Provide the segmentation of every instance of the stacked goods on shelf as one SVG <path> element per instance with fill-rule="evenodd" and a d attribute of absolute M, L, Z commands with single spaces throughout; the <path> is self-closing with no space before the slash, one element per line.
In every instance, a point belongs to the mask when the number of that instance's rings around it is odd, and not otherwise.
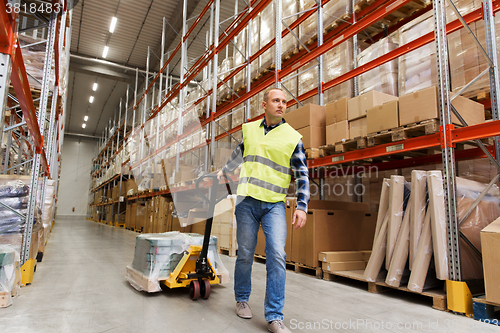
<path fill-rule="evenodd" d="M 259 43 L 260 47 L 263 47 L 275 38 L 276 30 L 276 12 L 274 2 L 272 2 L 260 12 L 260 26 Z M 289 25 L 294 22 L 297 18 L 296 14 L 298 9 L 298 5 L 297 0 L 284 0 L 282 3 L 282 18 L 287 18 L 283 20 L 285 24 Z M 259 57 L 260 67 L 260 72 L 273 69 L 275 64 L 275 45 Z M 290 32 L 282 40 L 281 45 L 282 57 L 287 55 L 292 52 L 298 52 L 298 41 Z M 282 23 L 281 31 L 286 30 L 286 28 Z M 252 48 L 252 51 L 256 51 L 257 49 Z M 296 28 L 294 33 L 297 34 Z"/>
<path fill-rule="evenodd" d="M 423 171 L 413 170 L 411 176 L 411 184 L 405 182 L 403 176 L 391 176 L 390 180 L 384 180 L 380 202 L 373 248 L 364 275 L 366 281 L 376 282 L 382 277 L 383 267 L 387 270 L 384 283 L 394 287 L 405 285 L 414 292 L 419 292 L 437 285 L 441 281 L 448 279 L 447 231 L 443 184 L 441 171 Z M 480 231 L 500 215 L 499 188 L 493 187 L 460 226 L 460 230 L 477 250 L 481 251 Z M 463 218 L 464 214 L 486 185 L 457 177 L 457 184 L 459 220 Z M 460 253 L 463 279 L 481 279 L 483 275 L 481 261 L 467 243 L 461 240 Z"/>
<path fill-rule="evenodd" d="M 381 105 L 375 106 L 367 110 L 367 132 L 368 134 L 396 128 L 400 126 L 399 117 L 399 103 L 397 99 L 392 101 L 387 102 Z"/>
<path fill-rule="evenodd" d="M 323 65 L 324 81 L 326 82 L 330 81 L 343 74 L 353 69 L 353 45 L 351 39 L 335 47 L 324 54 L 323 59 L 324 67 Z M 353 97 L 352 81 L 350 80 L 333 87 L 324 92 L 324 97 L 325 103 L 336 101 L 343 98 L 349 98 Z M 316 80 L 316 86 L 318 81 Z"/>
<path fill-rule="evenodd" d="M 133 262 L 131 266 L 127 266 L 127 273 L 126 278 L 129 282 L 136 290 L 150 292 L 157 292 L 161 291 L 159 281 L 167 279 L 176 267 L 180 260 L 188 249 L 190 245 L 202 245 L 203 241 L 203 236 L 196 234 L 185 234 L 177 232 L 168 232 L 159 234 L 145 234 L 137 236 Z M 212 236 L 209 243 L 208 258 L 215 270 L 218 276 L 228 276 L 228 272 L 222 263 L 217 250 L 217 238 Z M 227 280 L 227 279 L 221 279 L 221 283 Z"/>
<path fill-rule="evenodd" d="M 332 27 L 334 27 L 337 22 L 348 19 L 352 10 L 350 0 L 340 0 L 338 1 L 330 1 L 323 6 L 323 27 L 326 31 Z M 312 43 L 317 37 L 318 28 L 317 23 L 317 13 L 313 13 L 309 18 L 299 25 L 299 37 L 301 41 L 307 45 Z M 316 5 L 316 0 L 299 0 L 299 12 L 305 11 Z M 356 3 L 360 1 L 355 1 Z"/>
<path fill-rule="evenodd" d="M 355 97 L 348 100 L 348 110 L 349 132 L 349 138 L 352 139 L 359 137 L 364 137 L 368 134 L 367 119 L 367 110 L 391 101 L 398 101 L 397 97 L 373 90 L 371 91 Z"/>
<path fill-rule="evenodd" d="M 358 76 L 359 88 L 359 93 L 362 94 L 366 92 L 374 90 L 398 97 L 398 61 L 395 59 L 379 66 L 369 71 Z M 389 36 L 380 40 L 357 55 L 358 66 L 361 67 L 365 64 L 373 60 L 382 56 L 398 47 L 398 40 L 396 36 Z"/>
<path fill-rule="evenodd" d="M 325 105 L 326 121 L 326 144 L 334 144 L 338 142 L 344 141 L 349 139 L 349 127 L 347 115 L 348 115 L 348 98 L 343 98 L 331 103 Z"/>
<path fill-rule="evenodd" d="M 437 92 L 437 86 L 432 86 L 421 90 L 404 95 L 399 98 L 399 118 L 400 126 L 406 125 L 430 119 L 439 119 L 439 114 Z M 473 125 L 485 122 L 484 106 L 480 104 L 462 96 L 457 96 L 451 103 L 465 120 L 468 125 Z M 462 125 L 456 116 L 452 113 L 452 123 L 458 125 Z"/>
<path fill-rule="evenodd" d="M 18 295 L 21 284 L 20 255 L 12 246 L 6 245 L 0 245 L 0 308 L 4 308 L 12 305 L 12 298 Z"/>
<path fill-rule="evenodd" d="M 488 67 L 488 63 L 486 59 L 475 42 L 465 29 L 461 29 L 448 37 L 449 58 L 451 73 L 451 84 L 453 91 L 457 91 L 475 78 Z M 480 91 L 484 93 L 489 92 L 490 84 L 488 75 L 486 73 L 467 90 L 473 94 L 464 93 L 466 96 L 477 97 Z M 472 31 L 481 43 L 482 47 L 486 50 L 485 39 L 484 21 L 480 20 L 469 25 Z M 495 25 L 496 41 L 497 49 L 500 45 L 500 17 L 497 15 L 494 16 Z M 475 7 L 482 5 L 479 0 L 474 2 Z"/>
<path fill-rule="evenodd" d="M 218 88 L 217 95 L 217 100 L 218 104 L 230 99 L 233 93 L 232 88 L 233 90 L 233 79 L 231 79 L 223 84 Z M 224 59 L 221 64 L 218 68 L 218 74 L 219 82 L 223 80 L 232 72 L 233 68 L 233 57 L 229 57 Z"/>
<path fill-rule="evenodd" d="M 481 231 L 481 243 L 483 259 L 484 276 L 486 300 L 500 305 L 500 284 L 498 279 L 500 275 L 498 270 L 499 270 L 500 265 L 498 254 L 500 250 L 499 246 L 500 242 L 500 217 L 483 229 Z"/>
<path fill-rule="evenodd" d="M 399 94 L 400 96 L 420 90 L 428 87 L 437 85 L 436 48 L 434 41 L 400 57 L 399 58 Z M 448 35 L 449 44 L 449 53 L 451 70 L 451 85 L 454 91 L 455 91 L 465 84 L 463 79 L 467 76 L 468 82 L 474 77 L 473 72 L 478 74 L 482 71 L 479 63 L 483 61 L 482 56 L 475 48 L 475 44 L 473 45 L 471 37 L 464 37 L 464 39 L 469 38 L 466 42 L 462 40 L 461 36 L 467 34 L 464 28 L 461 30 Z M 399 29 L 399 45 L 404 45 L 426 34 L 434 31 L 434 20 L 432 10 L 405 25 Z M 464 0 L 453 2 L 462 15 L 481 7 L 481 1 Z M 450 7 L 449 3 L 446 3 L 446 21 L 450 22 L 456 19 L 456 15 Z M 482 84 L 490 85 L 486 75 Z M 472 27 L 476 27 L 475 23 Z"/>
<path fill-rule="evenodd" d="M 0 209 L 0 231 L 2 231 L 0 237 L 0 244 L 9 244 L 19 253 L 21 253 L 23 239 L 23 235 L 26 230 L 26 220 L 10 210 L 2 206 Z M 27 215 L 27 210 L 29 198 L 29 186 L 20 180 L 11 180 L 5 182 L 0 187 L 0 199 L 3 204 L 7 205 L 23 215 Z M 32 233 L 31 244 L 29 256 L 30 259 L 36 259 L 38 253 L 40 230 L 43 236 L 43 225 L 38 206 L 36 206 L 35 211 Z M 24 179 L 29 180 L 29 176 Z M 6 177 L 12 179 L 12 176 Z"/>
<path fill-rule="evenodd" d="M 46 46 L 43 42 L 45 38 L 40 38 L 37 36 L 29 36 L 25 34 L 19 34 L 18 37 L 21 48 L 22 56 L 28 76 L 29 86 L 37 90 L 41 90 L 41 83 L 43 80 L 44 68 L 46 52 Z M 55 82 L 53 73 L 51 73 L 51 85 Z"/>
<path fill-rule="evenodd" d="M 302 135 L 302 139 L 305 149 L 312 148 L 318 148 L 325 144 L 325 107 L 313 104 L 309 104 L 296 110 L 285 114 L 284 117 L 285 121 Z"/>

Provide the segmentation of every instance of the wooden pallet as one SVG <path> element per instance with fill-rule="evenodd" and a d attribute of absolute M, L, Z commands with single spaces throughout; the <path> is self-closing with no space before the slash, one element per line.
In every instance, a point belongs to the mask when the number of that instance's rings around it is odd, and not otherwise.
<path fill-rule="evenodd" d="M 486 300 L 484 295 L 480 297 L 473 298 L 473 305 L 474 319 L 482 322 L 489 323 L 495 325 L 500 326 L 500 305 Z"/>
<path fill-rule="evenodd" d="M 325 156 L 343 153 L 359 149 L 363 149 L 367 147 L 367 137 L 358 137 L 353 139 L 326 145 L 320 147 L 323 151 Z"/>
<path fill-rule="evenodd" d="M 395 25 L 399 23 L 403 20 L 417 14 L 417 13 L 425 8 L 430 5 L 429 3 L 424 0 L 415 0 L 406 4 L 397 10 L 387 15 L 375 24 L 370 26 L 365 29 L 365 33 L 359 35 L 360 38 L 368 42 L 373 43 L 370 39 L 372 37 L 383 32 L 385 26 L 390 27 Z M 354 5 L 354 11 L 358 13 L 369 5 L 371 5 L 375 0 L 363 0 Z"/>
<path fill-rule="evenodd" d="M 115 226 L 118 227 L 125 228 L 125 224 L 123 223 L 116 223 Z"/>
<path fill-rule="evenodd" d="M 290 59 L 295 55 L 299 53 L 300 51 L 298 47 L 296 47 L 294 48 L 288 52 L 282 55 L 282 61 L 286 61 Z"/>
<path fill-rule="evenodd" d="M 326 34 L 335 29 L 341 24 L 344 23 L 352 18 L 352 15 L 348 13 L 346 13 L 341 17 L 337 19 L 333 22 L 328 25 L 324 28 L 324 34 Z"/>
<path fill-rule="evenodd" d="M 305 149 L 306 159 L 314 159 L 325 156 L 324 155 L 324 153 L 322 149 L 320 148 L 307 148 L 309 149 Z"/>
<path fill-rule="evenodd" d="M 228 255 L 230 257 L 236 257 L 237 255 L 237 249 L 233 248 L 229 248 L 221 247 L 219 249 L 219 253 L 221 254 Z"/>
<path fill-rule="evenodd" d="M 471 99 L 475 101 L 481 101 L 485 100 L 490 99 L 490 88 L 489 86 L 469 91 L 465 91 L 461 96 Z"/>
<path fill-rule="evenodd" d="M 371 147 L 382 144 L 401 141 L 411 138 L 426 135 L 433 134 L 439 132 L 439 121 L 436 119 L 429 119 L 423 121 L 406 125 L 392 129 L 382 131 L 375 133 L 368 134 L 367 139 L 367 146 Z"/>
<path fill-rule="evenodd" d="M 359 281 L 366 283 L 368 286 L 367 290 L 372 293 L 380 293 L 390 289 L 394 289 L 424 296 L 432 298 L 433 302 L 433 308 L 439 310 L 443 311 L 447 311 L 447 297 L 445 292 L 440 289 L 436 289 L 426 290 L 421 293 L 417 293 L 412 291 L 405 287 L 394 287 L 386 284 L 384 278 L 376 282 L 370 282 L 365 280 L 363 276 L 365 270 L 354 270 L 352 271 L 344 271 L 330 272 L 324 271 L 323 274 L 325 280 L 330 281 L 335 281 L 341 279 L 347 279 Z"/>

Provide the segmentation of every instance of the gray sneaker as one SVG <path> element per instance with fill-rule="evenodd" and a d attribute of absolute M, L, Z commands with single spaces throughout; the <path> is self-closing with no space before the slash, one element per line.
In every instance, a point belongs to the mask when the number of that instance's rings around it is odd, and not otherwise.
<path fill-rule="evenodd" d="M 284 325 L 283 321 L 279 320 L 275 320 L 269 323 L 268 324 L 268 329 L 270 332 L 277 333 L 291 333 L 291 331 Z"/>
<path fill-rule="evenodd" d="M 240 317 L 246 319 L 251 319 L 252 317 L 252 313 L 250 308 L 247 302 L 237 302 L 236 307 L 236 314 Z"/>

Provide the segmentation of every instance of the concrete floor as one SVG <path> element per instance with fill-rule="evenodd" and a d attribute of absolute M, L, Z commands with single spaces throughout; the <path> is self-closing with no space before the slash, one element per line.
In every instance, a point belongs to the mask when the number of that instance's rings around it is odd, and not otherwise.
<path fill-rule="evenodd" d="M 225 285 L 213 287 L 210 299 L 193 302 L 188 297 L 188 290 L 165 290 L 159 293 L 148 294 L 134 290 L 125 279 L 125 267 L 132 263 L 136 233 L 82 219 L 66 220 L 58 219 L 50 236 L 42 263 L 38 264 L 33 284 L 21 289 L 21 294 L 10 308 L 0 309 L 0 332 L 178 332 L 266 332 L 266 325 L 263 314 L 263 303 L 265 287 L 265 265 L 255 262 L 253 273 L 253 292 L 249 303 L 255 317 L 249 321 L 236 317 L 232 281 Z M 418 332 L 500 332 L 500 327 L 478 322 L 468 318 L 432 309 L 430 298 L 394 291 L 382 294 L 367 293 L 365 283 L 339 283 L 325 281 L 288 271 L 286 292 L 285 323 L 294 332 Z M 232 277 L 235 259 L 222 254 L 222 259 Z"/>

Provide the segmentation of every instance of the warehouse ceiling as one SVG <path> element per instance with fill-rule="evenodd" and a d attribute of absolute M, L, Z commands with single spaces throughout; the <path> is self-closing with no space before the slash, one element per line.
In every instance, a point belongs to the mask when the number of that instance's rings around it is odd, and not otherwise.
<path fill-rule="evenodd" d="M 151 49 L 150 64 L 150 72 L 157 72 L 159 69 L 163 16 L 166 20 L 165 54 L 175 49 L 180 40 L 178 36 L 182 30 L 182 18 L 183 0 L 80 0 L 73 9 L 72 20 L 70 71 L 68 89 L 68 112 L 66 122 L 66 133 L 100 137 L 109 121 L 116 114 L 118 118 L 120 98 L 123 98 L 123 106 L 128 84 L 131 103 L 134 95 L 136 67 L 139 73 L 139 87 L 144 82 L 148 50 L 148 45 Z M 188 41 L 188 61 L 196 60 L 205 50 L 206 35 L 210 27 L 210 10 L 200 21 L 191 35 L 196 36 Z M 187 0 L 188 27 L 192 25 L 196 18 L 206 5 L 207 0 Z M 221 2 L 220 20 L 222 29 L 227 27 L 235 11 L 235 0 Z M 179 77 L 180 67 L 180 51 L 171 64 L 178 64 L 170 72 L 172 76 Z M 118 19 L 113 33 L 108 32 L 113 16 Z M 106 45 L 109 49 L 107 56 L 103 59 L 103 50 Z M 81 128 L 86 114 L 88 118 L 85 128 Z M 97 83 L 97 91 L 92 90 L 94 83 Z M 240 1 L 240 10 L 243 10 L 244 2 Z M 90 103 L 90 96 L 94 96 L 94 101 Z"/>

